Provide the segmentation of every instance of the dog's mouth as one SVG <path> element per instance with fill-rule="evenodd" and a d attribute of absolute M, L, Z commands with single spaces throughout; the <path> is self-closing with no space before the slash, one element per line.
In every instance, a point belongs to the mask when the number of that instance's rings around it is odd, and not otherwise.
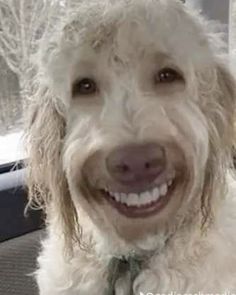
<path fill-rule="evenodd" d="M 120 191 L 115 192 L 108 188 L 100 189 L 100 193 L 105 200 L 121 214 L 127 217 L 132 218 L 142 218 L 151 216 L 160 212 L 167 205 L 173 194 L 175 189 L 178 182 L 178 179 L 173 172 L 172 175 L 165 179 L 159 184 L 154 184 L 144 190 L 141 190 L 137 192 L 127 191 L 125 193 Z"/>

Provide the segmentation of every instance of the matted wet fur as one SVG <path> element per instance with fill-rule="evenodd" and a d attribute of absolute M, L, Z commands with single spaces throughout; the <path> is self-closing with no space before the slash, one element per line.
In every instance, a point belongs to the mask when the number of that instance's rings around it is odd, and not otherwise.
<path fill-rule="evenodd" d="M 151 293 L 211 293 L 236 292 L 236 207 L 235 198 L 236 184 L 233 178 L 231 153 L 234 142 L 235 98 L 236 84 L 229 68 L 230 62 L 220 36 L 212 23 L 202 19 L 198 14 L 178 0 L 89 0 L 76 3 L 63 19 L 59 18 L 42 43 L 35 86 L 35 94 L 30 103 L 27 133 L 30 204 L 42 206 L 47 214 L 47 237 L 43 243 L 42 250 L 38 260 L 37 280 L 41 295 L 103 295 L 107 284 L 107 267 L 111 256 L 153 253 L 146 267 L 135 280 L 133 286 L 134 294 Z M 162 211 L 149 217 L 131 218 L 122 215 L 101 196 L 101 188 L 117 186 L 105 167 L 106 158 L 115 148 L 131 144 L 141 144 L 153 141 L 164 148 L 169 166 L 177 172 L 177 183 L 169 202 Z M 73 92 L 73 85 L 80 79 L 89 77 L 96 81 L 98 89 L 93 95 L 83 95 Z M 162 68 L 174 68 L 180 75 L 178 79 L 169 83 L 158 83 L 154 78 Z M 116 294 L 127 295 L 127 282 L 124 277 L 116 286 Z"/>

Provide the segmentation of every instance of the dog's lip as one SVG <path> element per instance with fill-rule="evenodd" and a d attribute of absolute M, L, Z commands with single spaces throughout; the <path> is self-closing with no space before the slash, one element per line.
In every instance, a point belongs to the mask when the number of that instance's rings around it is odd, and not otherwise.
<path fill-rule="evenodd" d="M 112 198 L 107 192 L 99 190 L 105 200 L 122 215 L 123 215 L 129 218 L 145 218 L 150 217 L 157 214 L 164 209 L 169 202 L 172 196 L 177 184 L 178 180 L 176 179 L 175 179 L 172 184 L 170 188 L 169 187 L 168 192 L 164 197 L 160 197 L 156 202 L 154 202 L 140 206 L 128 206 L 119 202 L 118 202 L 113 198 Z"/>
<path fill-rule="evenodd" d="M 100 185 L 98 190 L 109 192 L 126 193 L 124 194 L 134 193 L 139 194 L 153 189 L 160 186 L 164 183 L 169 183 L 167 182 L 172 181 L 181 174 L 177 169 L 172 169 L 168 171 L 165 171 L 160 175 L 151 183 L 147 185 L 146 181 L 142 182 L 144 181 L 141 180 L 135 184 L 129 185 L 113 183 L 109 185 L 109 184 Z"/>

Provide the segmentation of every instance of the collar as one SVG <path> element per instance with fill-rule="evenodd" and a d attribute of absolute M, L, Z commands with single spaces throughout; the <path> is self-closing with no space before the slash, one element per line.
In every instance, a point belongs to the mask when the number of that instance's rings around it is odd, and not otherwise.
<path fill-rule="evenodd" d="M 129 293 L 129 295 L 133 295 L 133 283 L 136 278 L 144 267 L 145 267 L 146 257 L 145 258 L 134 254 L 132 254 L 127 257 L 123 256 L 119 258 L 117 257 L 113 257 L 110 261 L 108 267 L 108 282 L 107 280 L 108 286 L 104 295 L 115 295 L 115 291 L 116 283 L 119 279 L 127 275 L 128 275 Z"/>
<path fill-rule="evenodd" d="M 158 250 L 153 250 L 146 252 L 147 251 L 142 251 L 138 253 L 132 250 L 127 256 L 113 256 L 110 260 L 108 266 L 108 272 L 107 287 L 105 291 L 104 295 L 115 295 L 116 284 L 118 280 L 127 276 L 129 287 L 129 295 L 134 295 L 133 290 L 133 285 L 134 281 L 141 271 L 147 267 L 148 263 L 153 256 L 161 253 L 164 247 Z M 166 246 L 173 235 L 172 233 L 165 241 L 163 246 Z"/>

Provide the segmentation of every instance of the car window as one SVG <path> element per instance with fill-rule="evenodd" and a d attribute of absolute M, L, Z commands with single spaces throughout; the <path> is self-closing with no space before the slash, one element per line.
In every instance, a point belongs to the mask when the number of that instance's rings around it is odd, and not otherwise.
<path fill-rule="evenodd" d="M 22 100 L 20 95 L 19 84 L 18 76 L 10 69 L 4 57 L 0 55 L 0 121 L 0 165 L 5 163 L 10 162 L 21 159 L 23 155 L 21 140 L 22 136 L 23 118 L 22 114 L 23 108 Z"/>
<path fill-rule="evenodd" d="M 65 4 L 71 1 L 59 0 L 1 0 L 0 3 L 0 165 L 24 158 L 25 156 L 22 143 L 23 127 L 24 120 L 23 111 L 27 106 L 27 102 L 31 95 L 32 90 L 31 83 L 34 72 L 34 55 L 37 51 L 39 40 L 47 28 L 48 20 L 61 13 L 63 13 Z"/>

